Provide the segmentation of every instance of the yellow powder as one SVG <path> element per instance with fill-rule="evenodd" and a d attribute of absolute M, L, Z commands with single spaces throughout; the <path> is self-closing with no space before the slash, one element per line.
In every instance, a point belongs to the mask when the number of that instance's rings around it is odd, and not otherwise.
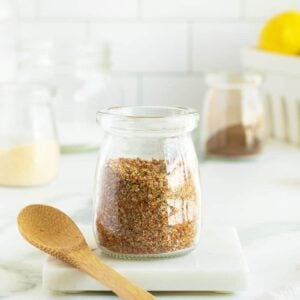
<path fill-rule="evenodd" d="M 58 171 L 59 149 L 58 143 L 54 140 L 41 140 L 28 144 L 20 145 L 9 148 L 0 148 L 0 185 L 11 186 L 30 186 L 44 184 L 50 181 L 56 176 Z"/>

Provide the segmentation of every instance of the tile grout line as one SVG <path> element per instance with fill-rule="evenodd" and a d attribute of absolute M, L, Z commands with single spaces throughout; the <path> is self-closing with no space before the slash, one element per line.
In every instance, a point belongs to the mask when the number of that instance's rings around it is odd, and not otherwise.
<path fill-rule="evenodd" d="M 38 21 L 42 23 L 61 22 L 86 22 L 88 21 L 93 23 L 124 24 L 147 24 L 151 23 L 162 24 L 185 24 L 192 23 L 215 24 L 216 22 L 220 24 L 228 23 L 229 24 L 237 24 L 241 22 L 241 18 L 139 18 L 135 17 L 131 18 L 130 17 L 126 18 L 118 17 L 106 17 L 108 18 L 100 17 L 49 17 L 45 16 L 41 17 L 39 12 L 35 17 L 21 17 L 22 20 L 27 21 Z M 259 22 L 265 19 L 261 18 L 243 18 L 242 21 L 246 21 L 250 23 L 255 22 Z"/>
<path fill-rule="evenodd" d="M 134 78 L 140 76 L 144 78 L 151 78 L 155 77 L 162 78 L 175 77 L 179 78 L 190 77 L 196 77 L 203 76 L 204 72 L 206 71 L 201 71 L 181 72 L 167 72 L 169 71 L 163 72 L 158 71 L 146 72 L 137 72 L 133 71 L 123 72 L 113 71 L 111 76 L 120 77 Z"/>

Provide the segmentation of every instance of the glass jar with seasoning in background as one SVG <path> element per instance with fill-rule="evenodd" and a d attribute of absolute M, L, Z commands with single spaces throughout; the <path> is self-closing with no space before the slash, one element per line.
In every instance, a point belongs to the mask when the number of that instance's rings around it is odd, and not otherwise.
<path fill-rule="evenodd" d="M 200 214 L 201 198 L 197 156 L 191 136 L 191 132 L 196 128 L 198 121 L 198 113 L 192 109 L 177 107 L 118 107 L 102 110 L 97 114 L 98 121 L 105 133 L 103 142 L 100 152 L 95 183 L 94 206 L 94 230 L 99 245 L 105 253 L 122 258 L 167 257 L 186 253 L 195 248 L 198 242 L 201 218 Z"/>
<path fill-rule="evenodd" d="M 249 74 L 210 74 L 206 76 L 206 83 L 208 86 L 203 112 L 203 126 L 202 149 L 205 155 L 209 156 L 225 158 L 240 158 L 251 157 L 261 153 L 265 141 L 264 128 L 264 120 L 263 107 L 261 95 L 259 90 L 262 80 L 259 75 Z"/>
<path fill-rule="evenodd" d="M 32 186 L 46 184 L 56 177 L 58 172 L 59 158 L 59 146 L 57 138 L 51 105 L 48 91 L 42 87 L 30 85 L 1 84 L 0 87 L 0 185 L 7 186 Z"/>

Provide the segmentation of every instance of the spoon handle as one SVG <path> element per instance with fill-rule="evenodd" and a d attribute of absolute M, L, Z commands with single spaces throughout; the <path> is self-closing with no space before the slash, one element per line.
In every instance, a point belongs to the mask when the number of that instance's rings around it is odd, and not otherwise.
<path fill-rule="evenodd" d="M 100 282 L 108 287 L 114 292 L 122 299 L 127 300 L 152 300 L 156 298 L 145 290 L 138 286 L 133 283 L 114 270 L 103 262 L 88 248 L 84 248 L 76 252 L 76 257 L 72 258 L 76 261 L 76 267 L 85 272 Z"/>

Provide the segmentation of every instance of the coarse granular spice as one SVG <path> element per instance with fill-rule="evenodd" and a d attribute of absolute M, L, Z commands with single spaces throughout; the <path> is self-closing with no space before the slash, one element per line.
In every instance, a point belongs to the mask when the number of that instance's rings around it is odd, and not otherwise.
<path fill-rule="evenodd" d="M 136 158 L 120 158 L 107 161 L 100 177 L 101 183 L 97 209 L 96 226 L 98 238 L 100 245 L 113 252 L 123 254 L 161 254 L 191 248 L 196 242 L 198 210 L 197 201 L 197 193 L 191 171 L 181 162 L 171 166 L 166 160 L 147 160 Z"/>

